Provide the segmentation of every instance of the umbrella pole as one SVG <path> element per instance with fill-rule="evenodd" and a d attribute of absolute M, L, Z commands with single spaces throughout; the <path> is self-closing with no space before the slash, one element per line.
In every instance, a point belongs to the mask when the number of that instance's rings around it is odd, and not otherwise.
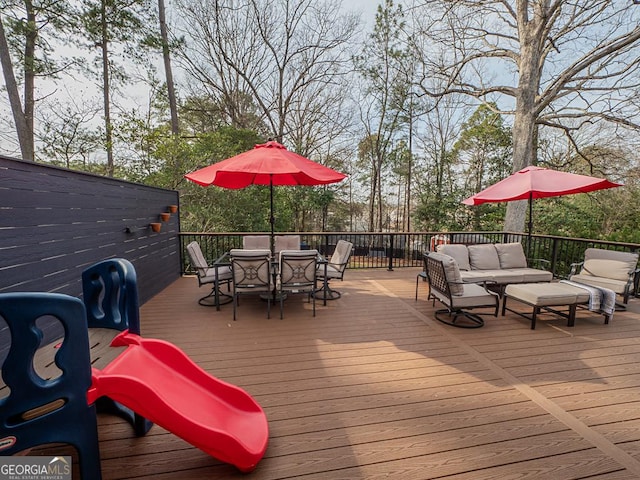
<path fill-rule="evenodd" d="M 532 231 L 533 221 L 532 217 L 533 211 L 533 203 L 532 192 L 530 192 L 528 201 L 529 211 L 528 225 L 527 248 L 527 257 L 531 259 L 531 249 Z"/>
<path fill-rule="evenodd" d="M 275 254 L 274 235 L 274 224 L 275 220 L 274 215 L 274 211 L 273 188 L 273 174 L 270 174 L 270 244 L 272 256 Z"/>
<path fill-rule="evenodd" d="M 270 174 L 270 242 L 271 256 L 273 261 L 275 261 L 275 249 L 274 226 L 275 221 L 274 214 L 273 187 L 273 174 Z M 271 300 L 274 302 L 281 301 L 276 287 L 277 279 L 276 281 L 277 274 L 275 269 L 273 269 L 273 289 L 271 295 Z M 286 294 L 282 292 L 282 299 L 286 299 Z"/>

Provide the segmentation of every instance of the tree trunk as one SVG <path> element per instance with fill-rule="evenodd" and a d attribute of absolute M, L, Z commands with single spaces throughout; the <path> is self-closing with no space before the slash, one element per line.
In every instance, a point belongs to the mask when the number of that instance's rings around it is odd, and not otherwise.
<path fill-rule="evenodd" d="M 24 114 L 27 131 L 28 148 L 32 156 L 31 160 L 34 160 L 35 147 L 34 146 L 34 133 L 35 87 L 35 52 L 38 33 L 33 3 L 28 0 L 24 2 L 27 16 L 25 38 L 24 61 Z"/>
<path fill-rule="evenodd" d="M 370 184 L 369 207 L 369 231 L 375 231 L 375 202 L 377 191 L 377 183 L 378 177 L 376 165 L 377 165 L 375 161 L 373 161 L 371 175 Z"/>
<path fill-rule="evenodd" d="M 102 28 L 101 35 L 102 64 L 103 68 L 103 97 L 104 109 L 105 131 L 105 147 L 107 155 L 107 176 L 114 177 L 113 140 L 113 128 L 110 113 L 110 75 L 108 51 L 108 28 L 106 16 L 106 5 L 105 0 L 102 0 L 101 23 Z"/>
<path fill-rule="evenodd" d="M 536 121 L 538 114 L 536 110 L 536 96 L 539 90 L 541 71 L 539 67 L 540 61 L 540 39 L 534 38 L 534 34 L 536 25 L 529 22 L 523 25 L 518 25 L 521 31 L 520 38 L 521 47 L 519 65 L 519 80 L 517 89 L 514 122 L 512 133 L 513 149 L 513 173 L 536 163 Z M 505 217 L 504 230 L 518 232 L 524 231 L 527 208 L 527 201 L 515 201 L 508 203 Z"/>
<path fill-rule="evenodd" d="M 0 63 L 2 66 L 5 83 L 11 107 L 22 157 L 22 159 L 29 161 L 34 161 L 34 156 L 33 141 L 29 141 L 29 132 L 25 116 L 23 111 L 9 51 L 9 49 L 1 16 L 0 17 Z"/>
<path fill-rule="evenodd" d="M 381 159 L 378 163 L 377 174 L 377 190 L 376 194 L 378 205 L 378 231 L 383 232 L 385 220 L 384 215 L 384 203 L 382 195 L 382 176 L 381 171 L 382 167 L 382 163 Z"/>
<path fill-rule="evenodd" d="M 536 156 L 534 138 L 535 125 L 536 115 L 532 108 L 527 107 L 523 108 L 523 103 L 527 104 L 518 98 L 513 129 L 513 173 L 535 163 Z M 527 201 L 513 201 L 508 203 L 505 218 L 504 231 L 520 232 L 524 231 L 527 208 Z M 520 92 L 528 90 L 526 89 L 519 89 Z"/>
<path fill-rule="evenodd" d="M 172 134 L 177 136 L 179 133 L 179 127 L 177 105 L 172 71 L 167 29 L 166 24 L 165 5 L 163 0 L 158 0 L 160 29 L 162 45 L 164 65 L 171 119 L 171 128 Z"/>
<path fill-rule="evenodd" d="M 408 147 L 409 153 L 407 173 L 407 179 L 405 195 L 405 207 L 406 219 L 405 232 L 411 232 L 411 197 L 412 193 L 411 188 L 412 183 L 413 155 L 413 99 L 409 103 L 409 119 L 408 142 Z"/>

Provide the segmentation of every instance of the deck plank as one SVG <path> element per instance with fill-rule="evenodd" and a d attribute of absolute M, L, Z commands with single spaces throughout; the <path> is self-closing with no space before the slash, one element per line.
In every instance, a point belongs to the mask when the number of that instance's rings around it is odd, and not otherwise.
<path fill-rule="evenodd" d="M 420 300 L 414 301 L 416 269 L 388 270 L 350 270 L 336 286 L 344 296 L 323 306 L 319 301 L 315 318 L 302 295 L 287 301 L 282 321 L 276 304 L 267 320 L 265 302 L 243 297 L 234 323 L 230 304 L 218 311 L 196 304 L 201 295 L 195 278 L 181 278 L 141 309 L 142 336 L 165 339 L 179 346 L 208 373 L 246 389 L 264 408 L 270 425 L 270 442 L 265 457 L 249 476 L 209 456 L 157 425 L 144 438 L 135 437 L 129 424 L 108 414 L 99 415 L 103 480 L 289 479 L 432 479 L 479 480 L 538 479 L 571 480 L 576 479 L 619 480 L 640 478 L 640 302 L 635 298 L 627 312 L 617 312 L 608 326 L 593 312 L 579 311 L 575 327 L 567 328 L 565 320 L 543 316 L 534 332 L 526 320 L 512 314 L 496 318 L 488 316 L 482 329 L 464 330 L 444 325 L 434 319 L 432 303 L 425 300 L 426 285 L 420 285 Z"/>

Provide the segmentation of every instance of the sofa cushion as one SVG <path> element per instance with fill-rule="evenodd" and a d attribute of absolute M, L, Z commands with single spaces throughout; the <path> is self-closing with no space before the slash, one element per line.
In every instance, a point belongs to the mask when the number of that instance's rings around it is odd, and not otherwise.
<path fill-rule="evenodd" d="M 469 253 L 466 245 L 460 244 L 441 244 L 436 247 L 438 252 L 449 256 L 455 259 L 457 263 L 460 270 L 467 271 L 472 269 L 469 262 Z"/>
<path fill-rule="evenodd" d="M 500 263 L 497 251 L 493 244 L 483 244 L 479 245 L 470 245 L 467 247 L 469 252 L 469 261 L 472 270 L 495 270 L 500 269 Z"/>
<path fill-rule="evenodd" d="M 498 269 L 494 270 L 473 270 L 466 272 L 462 271 L 461 274 L 463 282 L 468 283 L 493 282 L 500 285 L 512 283 L 522 283 L 524 280 L 524 273 L 526 269 L 513 269 L 505 270 Z"/>
<path fill-rule="evenodd" d="M 629 277 L 630 271 L 629 264 L 626 262 L 614 260 L 598 259 L 589 259 L 584 262 L 582 270 L 579 274 L 584 275 L 592 275 L 592 276 L 608 278 L 622 281 L 626 281 Z"/>
<path fill-rule="evenodd" d="M 474 284 L 464 285 L 464 295 L 456 297 L 452 299 L 452 308 L 478 307 L 481 301 L 486 306 L 492 306 L 497 303 L 497 294 L 492 294 L 480 285 Z"/>
<path fill-rule="evenodd" d="M 579 275 L 574 275 L 569 278 L 570 281 L 581 283 L 592 286 L 606 288 L 612 290 L 618 294 L 623 295 L 627 286 L 627 282 L 604 277 L 598 277 L 590 275 L 577 274 Z"/>
<path fill-rule="evenodd" d="M 553 278 L 552 272 L 544 270 L 531 268 L 521 268 L 517 269 L 509 269 L 515 274 L 522 274 L 522 283 L 552 282 Z"/>
<path fill-rule="evenodd" d="M 517 268 L 527 268 L 527 261 L 523 249 L 522 244 L 516 242 L 514 243 L 508 243 L 494 244 L 499 258 L 500 268 L 504 269 Z"/>
<path fill-rule="evenodd" d="M 493 271 L 493 278 L 492 280 L 498 284 L 502 285 L 514 283 L 523 283 L 524 279 L 524 274 L 522 273 L 522 269 L 509 269 L 503 270 L 502 269 Z"/>
<path fill-rule="evenodd" d="M 467 271 L 460 271 L 463 282 L 468 283 L 472 283 L 489 282 L 494 281 L 494 276 L 495 270 L 471 270 Z"/>
<path fill-rule="evenodd" d="M 613 260 L 623 262 L 628 265 L 628 271 L 631 271 L 635 269 L 637 265 L 639 257 L 639 253 L 625 252 L 593 248 L 587 248 L 585 251 L 584 260 L 586 261 L 594 259 L 609 260 Z"/>
<path fill-rule="evenodd" d="M 464 295 L 464 287 L 458 266 L 456 260 L 451 256 L 436 252 L 428 254 L 434 259 L 442 262 L 444 269 L 446 279 L 449 284 L 449 289 L 452 295 L 459 296 Z"/>

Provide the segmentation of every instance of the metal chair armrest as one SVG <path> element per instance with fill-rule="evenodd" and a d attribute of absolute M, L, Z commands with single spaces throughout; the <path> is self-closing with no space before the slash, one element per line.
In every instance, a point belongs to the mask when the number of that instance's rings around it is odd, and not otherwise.
<path fill-rule="evenodd" d="M 229 252 L 225 252 L 225 253 L 216 259 L 210 266 L 211 267 L 226 266 L 230 266 L 231 262 L 229 256 Z"/>
<path fill-rule="evenodd" d="M 527 261 L 532 265 L 535 265 L 535 268 L 543 268 L 548 270 L 550 268 L 551 264 L 552 263 L 548 260 L 543 258 L 533 258 Z"/>
<path fill-rule="evenodd" d="M 481 285 L 487 293 L 500 297 L 501 295 L 496 292 L 493 291 L 488 288 L 488 285 L 498 285 L 498 282 L 493 280 L 484 280 L 482 281 L 477 283 Z M 504 288 L 504 287 L 505 286 L 501 287 Z"/>
<path fill-rule="evenodd" d="M 570 266 L 569 278 L 573 275 L 579 273 L 581 267 L 583 266 L 584 262 L 578 262 L 576 263 L 572 263 Z"/>

